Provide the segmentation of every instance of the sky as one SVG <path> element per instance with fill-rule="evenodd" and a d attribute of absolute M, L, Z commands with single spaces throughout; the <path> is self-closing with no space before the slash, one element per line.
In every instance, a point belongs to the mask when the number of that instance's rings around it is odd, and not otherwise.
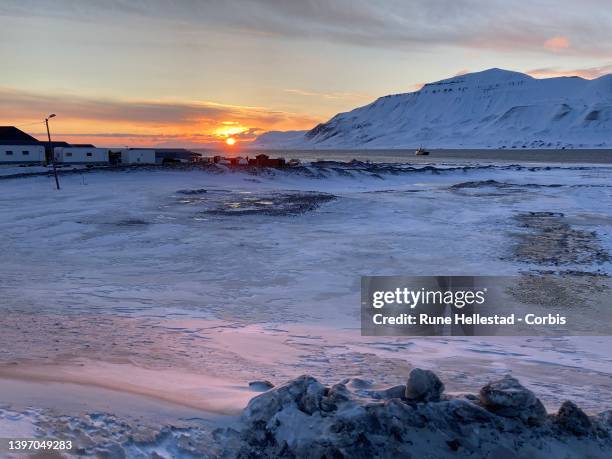
<path fill-rule="evenodd" d="M 337 114 L 366 104 L 384 95 L 417 90 L 423 83 L 493 67 L 525 72 L 539 78 L 567 75 L 595 78 L 612 71 L 612 11 L 607 0 L 535 0 L 531 1 L 467 0 L 139 0 L 2 0 L 0 7 L 0 125 L 15 125 L 36 137 L 44 134 L 43 118 L 51 112 L 58 115 L 50 121 L 54 138 L 80 143 L 91 142 L 101 146 L 167 146 L 204 147 L 222 145 L 229 136 L 242 146 L 267 130 L 309 129 Z"/>

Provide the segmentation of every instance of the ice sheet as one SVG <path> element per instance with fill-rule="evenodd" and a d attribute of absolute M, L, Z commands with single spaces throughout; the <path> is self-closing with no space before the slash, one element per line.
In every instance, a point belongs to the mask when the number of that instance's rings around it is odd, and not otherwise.
<path fill-rule="evenodd" d="M 526 212 L 562 212 L 572 227 L 594 232 L 598 245 L 612 253 L 611 168 L 590 166 L 555 167 L 507 165 L 461 166 L 330 164 L 285 171 L 268 171 L 255 174 L 228 171 L 103 171 L 61 176 L 62 190 L 57 192 L 50 177 L 35 177 L 0 181 L 2 248 L 0 288 L 5 333 L 0 337 L 0 358 L 5 365 L 81 365 L 94 369 L 96 361 L 134 365 L 134 369 L 154 368 L 200 375 L 203 387 L 211 374 L 224 379 L 224 390 L 247 387 L 249 379 L 271 379 L 274 383 L 308 372 L 331 384 L 347 376 L 365 376 L 382 384 L 400 383 L 413 364 L 437 370 L 447 379 L 449 390 L 465 390 L 504 372 L 512 372 L 541 386 L 543 399 L 551 409 L 570 397 L 592 412 L 610 405 L 610 338 L 456 339 L 370 339 L 359 335 L 359 284 L 361 275 L 502 275 L 557 268 L 513 258 L 518 235 L 528 230 L 517 225 L 516 215 Z M 586 265 L 564 265 L 562 269 L 610 275 L 609 261 Z M 129 381 L 128 371 L 115 373 L 119 387 Z M 83 372 L 94 384 L 95 372 Z"/>

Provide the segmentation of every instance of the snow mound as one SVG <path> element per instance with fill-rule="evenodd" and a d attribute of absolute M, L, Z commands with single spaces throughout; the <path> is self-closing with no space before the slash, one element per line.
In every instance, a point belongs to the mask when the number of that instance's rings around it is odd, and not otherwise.
<path fill-rule="evenodd" d="M 442 395 L 436 402 L 430 398 L 408 399 L 417 381 L 421 393 L 438 393 L 443 387 L 436 375 L 427 370 L 413 369 L 407 385 L 397 390 L 352 390 L 350 380 L 327 387 L 311 376 L 304 375 L 252 399 L 242 415 L 243 427 L 236 445 L 238 457 L 431 457 L 444 458 L 457 457 L 488 458 L 496 456 L 542 458 L 558 457 L 575 458 L 608 458 L 612 453 L 612 411 L 590 418 L 572 402 L 565 402 L 557 414 L 547 414 L 536 395 L 511 376 L 490 383 L 481 389 L 479 396 L 469 394 L 458 396 Z"/>

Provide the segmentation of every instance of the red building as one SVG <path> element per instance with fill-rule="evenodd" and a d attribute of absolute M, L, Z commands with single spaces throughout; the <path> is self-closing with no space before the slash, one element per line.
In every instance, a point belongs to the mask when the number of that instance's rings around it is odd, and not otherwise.
<path fill-rule="evenodd" d="M 285 158 L 269 158 L 269 156 L 264 154 L 259 154 L 253 159 L 249 159 L 249 165 L 260 167 L 266 167 L 281 168 L 285 167 Z"/>

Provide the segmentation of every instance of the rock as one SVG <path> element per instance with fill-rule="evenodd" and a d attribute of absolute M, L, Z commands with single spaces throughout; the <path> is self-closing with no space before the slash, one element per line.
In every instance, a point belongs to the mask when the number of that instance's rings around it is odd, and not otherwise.
<path fill-rule="evenodd" d="M 354 422 L 361 424 L 367 429 L 368 434 L 375 435 L 388 435 L 391 433 L 399 438 L 406 435 L 406 430 L 412 428 L 421 428 L 425 427 L 424 419 L 413 406 L 402 402 L 396 398 L 382 402 L 368 403 L 364 406 L 365 412 L 354 418 Z"/>
<path fill-rule="evenodd" d="M 236 431 L 215 438 L 230 438 L 227 451 L 238 452 L 228 457 L 246 458 L 283 457 L 293 458 L 338 457 L 363 458 L 428 457 L 444 459 L 463 457 L 479 459 L 527 457 L 541 459 L 551 457 L 551 451 L 565 451 L 575 434 L 566 431 L 570 428 L 583 432 L 585 427 L 583 414 L 576 406 L 564 404 L 555 421 L 534 425 L 546 417 L 544 408 L 534 394 L 510 376 L 482 388 L 479 400 L 472 401 L 464 396 L 456 397 L 448 395 L 441 400 L 443 385 L 433 373 L 416 369 L 408 380 L 413 400 L 430 400 L 411 404 L 395 396 L 403 386 L 394 386 L 385 391 L 355 390 L 348 387 L 349 379 L 328 388 L 311 376 L 303 376 L 254 397 L 244 411 Z M 593 434 L 581 438 L 580 445 L 572 443 L 572 457 L 607 459 L 612 448 L 612 412 L 593 420 Z M 386 391 L 392 398 L 386 399 L 379 395 Z"/>
<path fill-rule="evenodd" d="M 422 402 L 439 401 L 441 395 L 444 390 L 444 385 L 437 376 L 436 374 L 429 370 L 414 368 L 410 372 L 406 386 L 405 393 L 405 398 L 410 401 L 417 402 Z"/>
<path fill-rule="evenodd" d="M 593 426 L 590 419 L 580 408 L 570 401 L 565 401 L 561 406 L 556 416 L 555 421 L 561 428 L 578 436 L 590 435 L 593 431 Z"/>
<path fill-rule="evenodd" d="M 326 390 L 326 388 L 314 378 L 307 375 L 303 375 L 285 384 L 252 399 L 243 412 L 243 417 L 247 418 L 251 421 L 264 420 L 268 420 L 273 417 L 276 412 L 280 411 L 284 408 L 295 404 L 299 410 L 307 414 L 311 414 L 320 409 L 320 403 Z"/>
<path fill-rule="evenodd" d="M 457 451 L 461 446 L 461 442 L 457 439 L 453 439 L 446 442 L 449 447 L 452 451 Z"/>
<path fill-rule="evenodd" d="M 383 390 L 373 391 L 371 392 L 371 396 L 374 398 L 387 400 L 392 399 L 405 399 L 406 389 L 406 385 L 396 385 Z"/>
<path fill-rule="evenodd" d="M 255 391 L 259 391 L 263 392 L 268 390 L 274 387 L 274 384 L 267 380 L 263 380 L 261 381 L 255 381 L 249 382 L 249 388 Z"/>
<path fill-rule="evenodd" d="M 321 410 L 328 412 L 337 410 L 338 406 L 343 403 L 351 400 L 351 392 L 347 388 L 345 384 L 339 383 L 331 387 L 324 398 L 321 401 Z"/>
<path fill-rule="evenodd" d="M 372 386 L 372 382 L 371 381 L 360 378 L 348 378 L 342 381 L 342 383 L 346 385 L 348 387 L 352 389 L 366 389 L 371 387 Z"/>
<path fill-rule="evenodd" d="M 455 399 L 447 402 L 448 404 L 448 410 L 451 415 L 462 422 L 473 423 L 479 423 L 477 422 L 487 423 L 491 422 L 493 415 L 486 410 L 470 401 L 459 399 Z"/>
<path fill-rule="evenodd" d="M 612 410 L 606 410 L 606 411 L 599 413 L 596 418 L 599 423 L 607 430 L 612 430 Z"/>
<path fill-rule="evenodd" d="M 480 403 L 489 411 L 500 416 L 511 418 L 518 418 L 530 425 L 538 425 L 544 422 L 546 418 L 546 410 L 540 401 L 533 392 L 521 385 L 518 380 L 507 374 L 503 379 L 489 383 L 482 388 L 480 392 Z"/>

